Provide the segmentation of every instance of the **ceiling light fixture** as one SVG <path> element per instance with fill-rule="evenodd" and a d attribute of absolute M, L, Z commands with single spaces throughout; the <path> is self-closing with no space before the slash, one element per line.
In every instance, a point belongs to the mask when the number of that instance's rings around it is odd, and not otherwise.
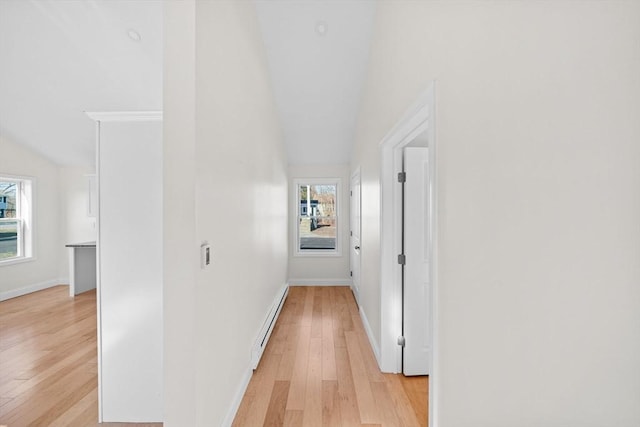
<path fill-rule="evenodd" d="M 138 42 L 142 41 L 141 40 L 141 36 L 140 33 L 133 29 L 128 29 L 127 32 L 128 37 L 133 41 Z"/>
<path fill-rule="evenodd" d="M 326 22 L 322 21 L 318 21 L 316 24 L 316 33 L 321 36 L 325 36 L 326 35 L 328 31 L 328 27 Z"/>

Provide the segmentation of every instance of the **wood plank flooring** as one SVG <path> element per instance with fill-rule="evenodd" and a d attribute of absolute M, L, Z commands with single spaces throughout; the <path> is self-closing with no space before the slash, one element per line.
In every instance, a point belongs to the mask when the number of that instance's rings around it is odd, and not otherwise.
<path fill-rule="evenodd" d="M 58 286 L 24 296 L 0 302 L 0 425 L 15 427 L 31 426 L 68 427 L 118 426 L 157 427 L 163 424 L 136 424 L 110 423 L 98 424 L 97 381 L 97 360 L 96 297 L 95 291 L 86 292 L 73 298 L 68 297 L 68 286 Z"/>
<path fill-rule="evenodd" d="M 378 369 L 350 290 L 342 287 L 292 287 L 259 366 L 252 378 L 233 425 L 237 427 L 284 426 L 411 426 L 427 426 L 427 377 L 407 378 L 401 375 L 381 374 Z M 59 286 L 0 303 L 0 424 L 12 427 L 35 426 L 72 427 L 159 427 L 163 424 L 98 423 L 97 386 L 96 305 L 95 290 L 70 298 L 67 286 Z"/>
<path fill-rule="evenodd" d="M 365 332 L 351 290 L 346 287 L 291 287 L 286 301 L 261 361 L 250 382 L 233 424 L 234 427 L 283 426 L 310 426 L 349 427 L 354 426 L 427 427 L 428 377 L 405 377 L 401 375 L 382 374 L 379 370 Z"/>

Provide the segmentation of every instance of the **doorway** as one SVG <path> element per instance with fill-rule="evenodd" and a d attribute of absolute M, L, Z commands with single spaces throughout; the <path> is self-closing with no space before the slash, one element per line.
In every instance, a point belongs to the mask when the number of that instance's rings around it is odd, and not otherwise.
<path fill-rule="evenodd" d="M 360 303 L 359 296 L 360 276 L 360 265 L 361 244 L 360 240 L 361 232 L 361 192 L 360 171 L 359 167 L 352 175 L 350 181 L 350 270 L 352 289 L 354 296 L 359 307 Z"/>
<path fill-rule="evenodd" d="M 427 231 L 426 249 L 428 268 L 426 272 L 428 284 L 427 295 L 428 314 L 419 321 L 426 330 L 430 346 L 430 357 L 426 354 L 429 379 L 429 425 L 437 425 L 437 414 L 433 411 L 437 407 L 438 373 L 438 334 L 437 295 L 438 291 L 437 272 L 437 172 L 434 106 L 435 102 L 435 85 L 433 81 L 429 88 L 422 93 L 401 119 L 389 132 L 380 144 L 381 156 L 381 343 L 380 366 L 383 372 L 399 373 L 403 371 L 403 344 L 406 346 L 403 306 L 403 270 L 400 257 L 403 253 L 403 211 L 402 188 L 398 181 L 398 176 L 403 170 L 405 147 L 427 145 L 428 213 L 425 226 Z"/>

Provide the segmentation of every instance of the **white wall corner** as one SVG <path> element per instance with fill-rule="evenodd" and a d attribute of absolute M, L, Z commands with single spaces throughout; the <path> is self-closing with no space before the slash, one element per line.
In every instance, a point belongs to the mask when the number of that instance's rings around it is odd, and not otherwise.
<path fill-rule="evenodd" d="M 239 383 L 228 411 L 222 423 L 221 427 L 231 427 L 241 403 L 254 371 L 257 367 L 281 311 L 288 295 L 289 284 L 287 281 L 276 295 L 263 324 L 259 331 L 252 349 L 251 361 Z"/>
<path fill-rule="evenodd" d="M 359 311 L 360 315 L 362 321 L 375 357 L 377 363 L 379 367 L 381 366 L 380 355 L 380 349 L 378 344 L 375 339 L 374 335 L 371 328 L 365 313 L 362 307 L 359 307 Z"/>
<path fill-rule="evenodd" d="M 257 335 L 252 349 L 251 360 L 252 369 L 256 369 L 273 330 L 280 313 L 283 307 L 288 294 L 289 284 L 286 282 L 276 295 L 268 311 L 262 326 Z"/>
<path fill-rule="evenodd" d="M 237 388 L 230 406 L 228 411 L 220 427 L 231 427 L 241 403 L 250 381 L 253 373 L 253 369 L 252 365 L 249 365 L 246 370 Z"/>
<path fill-rule="evenodd" d="M 61 285 L 68 285 L 68 280 L 64 284 L 64 279 L 52 279 L 47 281 L 37 283 L 20 288 L 7 291 L 0 293 L 0 301 L 3 301 L 25 295 L 42 290 L 56 286 Z"/>

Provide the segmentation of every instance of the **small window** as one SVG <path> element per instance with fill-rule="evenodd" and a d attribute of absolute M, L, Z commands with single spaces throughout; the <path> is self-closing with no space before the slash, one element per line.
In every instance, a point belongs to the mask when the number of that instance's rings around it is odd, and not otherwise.
<path fill-rule="evenodd" d="M 32 257 L 32 247 L 31 204 L 32 180 L 30 179 L 0 176 L 0 264 L 4 264 L 25 259 Z"/>
<path fill-rule="evenodd" d="M 296 206 L 296 217 L 295 235 L 296 255 L 339 255 L 338 208 L 338 201 L 339 183 L 336 179 L 330 180 L 296 180 L 295 192 Z"/>

